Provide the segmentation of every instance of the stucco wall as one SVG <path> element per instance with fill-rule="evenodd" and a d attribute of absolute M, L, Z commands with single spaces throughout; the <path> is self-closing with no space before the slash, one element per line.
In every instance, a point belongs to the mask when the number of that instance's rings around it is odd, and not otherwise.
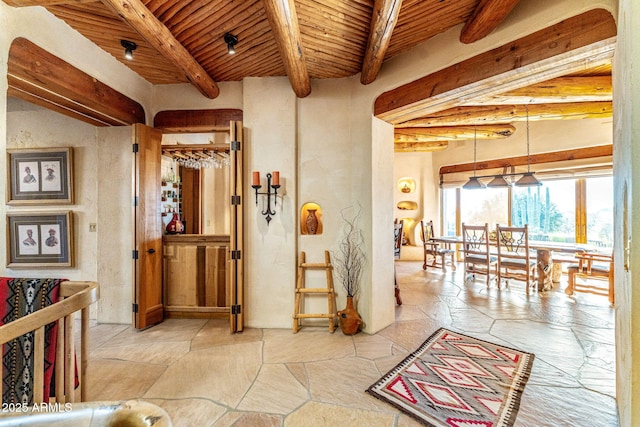
<path fill-rule="evenodd" d="M 616 238 L 614 242 L 615 269 L 616 319 L 616 362 L 617 400 L 621 426 L 634 426 L 640 424 L 640 312 L 637 308 L 640 304 L 640 270 L 638 266 L 638 257 L 640 253 L 640 231 L 636 225 L 640 223 L 640 150 L 640 46 L 637 42 L 640 38 L 640 4 L 635 0 L 621 0 L 618 18 L 618 44 L 613 69 L 614 89 L 614 163 L 615 201 L 616 205 L 614 225 Z"/>

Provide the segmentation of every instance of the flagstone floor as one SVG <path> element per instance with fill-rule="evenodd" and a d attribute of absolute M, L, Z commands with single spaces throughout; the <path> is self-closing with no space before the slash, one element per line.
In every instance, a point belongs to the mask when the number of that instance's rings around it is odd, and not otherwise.
<path fill-rule="evenodd" d="M 424 273 L 419 262 L 396 262 L 403 305 L 396 308 L 396 322 L 374 335 L 345 336 L 338 330 L 330 335 L 325 327 L 304 327 L 296 335 L 289 329 L 247 329 L 241 334 L 229 335 L 227 320 L 171 319 L 140 333 L 124 325 L 94 324 L 91 329 L 91 356 L 89 366 L 89 400 L 121 400 L 139 398 L 159 405 L 168 412 L 176 426 L 266 426 L 326 426 L 407 427 L 420 424 L 363 391 L 416 348 L 439 327 L 445 327 L 476 337 L 534 353 L 535 360 L 531 377 L 526 386 L 515 426 L 618 426 L 615 386 L 614 314 L 605 297 L 582 294 L 569 298 L 563 291 L 567 280 L 548 293 L 525 295 L 523 283 L 514 282 L 506 289 L 487 288 L 482 279 L 463 284 L 462 265 L 457 272 L 442 273 L 434 268 Z"/>

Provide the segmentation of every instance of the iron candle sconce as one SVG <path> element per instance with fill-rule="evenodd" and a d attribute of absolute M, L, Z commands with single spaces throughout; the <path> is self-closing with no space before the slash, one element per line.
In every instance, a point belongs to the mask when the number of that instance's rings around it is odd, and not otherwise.
<path fill-rule="evenodd" d="M 253 178 L 252 187 L 255 190 L 256 206 L 258 205 L 258 195 L 265 195 L 267 199 L 267 204 L 266 209 L 261 212 L 264 215 L 268 225 L 276 211 L 271 209 L 271 197 L 273 196 L 273 203 L 274 207 L 277 206 L 277 191 L 280 187 L 280 180 L 279 171 L 274 171 L 273 174 L 267 172 L 267 187 L 266 192 L 258 192 L 262 187 L 260 183 L 260 176 L 259 172 L 253 172 Z"/>

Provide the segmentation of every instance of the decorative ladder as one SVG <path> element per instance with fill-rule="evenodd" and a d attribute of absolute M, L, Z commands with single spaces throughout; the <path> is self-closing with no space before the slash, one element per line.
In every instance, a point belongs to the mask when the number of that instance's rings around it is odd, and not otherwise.
<path fill-rule="evenodd" d="M 333 268 L 331 264 L 329 251 L 325 251 L 325 263 L 306 263 L 306 252 L 301 252 L 298 268 L 297 281 L 295 293 L 295 305 L 293 317 L 293 333 L 297 333 L 301 325 L 301 320 L 308 318 L 322 318 L 329 319 L 329 330 L 332 334 L 335 330 L 335 296 L 333 282 Z M 310 314 L 300 312 L 302 307 L 304 307 L 304 301 L 302 297 L 305 294 L 326 294 L 328 301 L 328 313 Z M 305 274 L 307 269 L 324 269 L 326 273 L 327 288 L 305 288 Z"/>

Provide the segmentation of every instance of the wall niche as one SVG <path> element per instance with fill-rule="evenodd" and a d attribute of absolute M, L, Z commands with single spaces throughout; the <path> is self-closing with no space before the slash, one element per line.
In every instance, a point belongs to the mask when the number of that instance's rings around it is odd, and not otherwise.
<path fill-rule="evenodd" d="M 308 202 L 303 205 L 300 212 L 300 226 L 301 228 L 300 233 L 303 235 L 319 235 L 323 232 L 322 209 L 316 202 Z"/>

